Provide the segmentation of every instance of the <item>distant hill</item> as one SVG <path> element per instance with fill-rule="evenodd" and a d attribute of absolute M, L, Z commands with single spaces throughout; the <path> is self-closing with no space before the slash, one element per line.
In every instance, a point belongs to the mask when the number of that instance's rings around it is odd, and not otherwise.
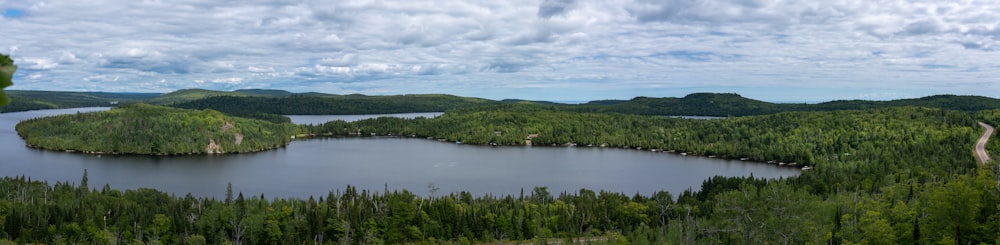
<path fill-rule="evenodd" d="M 591 101 L 581 104 L 584 105 L 613 105 L 628 102 L 628 100 L 593 100 L 595 101 Z"/>
<path fill-rule="evenodd" d="M 440 94 L 422 94 L 375 96 L 356 94 L 339 95 L 313 92 L 295 93 L 283 90 L 257 89 L 247 89 L 232 91 L 222 91 L 199 89 L 183 89 L 165 94 L 151 93 L 56 92 L 52 91 L 8 91 L 12 101 L 7 107 L 0 107 L 0 112 L 97 106 L 113 106 L 114 101 L 121 105 L 139 102 L 161 105 L 170 105 L 181 108 L 202 109 L 210 108 L 235 115 L 275 121 L 285 120 L 272 114 L 303 114 L 307 115 L 328 114 L 367 114 L 421 112 L 437 112 L 455 109 L 507 104 L 536 104 L 557 107 L 561 109 L 580 112 L 608 112 L 628 114 L 673 116 L 716 116 L 720 117 L 762 115 L 794 111 L 819 111 L 852 110 L 909 106 L 965 111 L 1000 109 L 1000 99 L 979 96 L 937 95 L 919 98 L 884 101 L 854 100 L 838 100 L 814 104 L 794 103 L 773 103 L 743 97 L 734 93 L 695 93 L 682 97 L 637 97 L 630 100 L 596 100 L 581 104 L 566 104 L 543 101 L 534 101 L 515 99 L 495 100 Z"/>
<path fill-rule="evenodd" d="M 603 104 L 594 104 L 590 103 L 582 105 L 582 108 L 597 107 L 597 111 L 616 112 L 630 114 L 657 115 L 712 116 L 737 116 L 771 114 L 781 111 L 776 104 L 745 98 L 737 94 L 728 93 L 724 94 L 718 93 L 694 93 L 681 98 L 661 98 L 639 97 L 620 103 L 606 103 L 611 101 L 607 101 Z"/>
<path fill-rule="evenodd" d="M 628 114 L 682 116 L 741 116 L 771 114 L 783 111 L 780 104 L 778 104 L 745 98 L 737 94 L 729 93 L 694 93 L 680 98 L 669 97 L 665 98 L 637 97 L 631 100 L 604 100 L 592 101 L 584 104 L 568 106 L 569 110 L 600 112 L 612 112 Z"/>
<path fill-rule="evenodd" d="M 888 101 L 842 100 L 813 104 L 773 103 L 746 98 L 737 94 L 727 93 L 694 93 L 681 98 L 661 98 L 639 97 L 626 101 L 594 101 L 581 105 L 567 107 L 571 110 L 599 112 L 612 112 L 630 114 L 682 116 L 739 116 L 762 115 L 794 111 L 819 111 L 852 110 L 910 106 L 965 111 L 976 111 L 1000 108 L 1000 99 L 977 96 L 938 95 L 912 99 L 905 99 Z"/>
<path fill-rule="evenodd" d="M 531 100 L 511 99 L 505 99 L 498 102 L 506 104 L 519 103 L 531 103 L 535 104 L 552 105 L 559 105 L 563 103 L 559 103 L 547 101 L 537 101 Z"/>
<path fill-rule="evenodd" d="M 152 98 L 144 102 L 151 104 L 162 105 L 180 103 L 217 96 L 251 96 L 252 94 L 211 90 L 199 89 L 183 89 L 161 95 L 155 98 Z"/>
<path fill-rule="evenodd" d="M 500 103 L 495 101 L 483 99 L 440 94 L 402 95 L 386 96 L 369 96 L 356 94 L 346 95 L 302 95 L 296 94 L 282 97 L 264 96 L 234 96 L 230 95 L 210 97 L 174 104 L 173 107 L 193 109 L 213 109 L 235 115 L 246 115 L 252 113 L 257 113 L 309 115 L 378 114 L 416 112 L 439 112 L 457 108 L 472 107 Z"/>
<path fill-rule="evenodd" d="M 12 102 L 6 106 L 0 107 L 0 112 L 9 112 L 33 110 L 87 107 L 110 106 L 133 103 L 150 99 L 161 95 L 158 93 L 120 93 L 98 92 L 72 92 L 50 91 L 9 90 L 11 91 L 6 91 Z"/>
<path fill-rule="evenodd" d="M 259 89 L 241 89 L 239 90 L 232 91 L 235 93 L 252 94 L 258 95 L 273 96 L 284 96 L 293 95 L 294 93 L 288 91 L 282 90 Z"/>

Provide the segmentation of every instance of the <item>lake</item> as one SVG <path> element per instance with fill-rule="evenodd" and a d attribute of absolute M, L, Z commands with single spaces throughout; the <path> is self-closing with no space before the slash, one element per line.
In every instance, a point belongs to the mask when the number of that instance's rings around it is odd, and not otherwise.
<path fill-rule="evenodd" d="M 341 120 L 349 122 L 354 121 L 382 117 L 392 117 L 405 118 L 409 119 L 419 117 L 433 118 L 442 115 L 442 112 L 431 112 L 427 113 L 408 113 L 386 114 L 356 115 L 285 115 L 291 119 L 292 123 L 299 124 L 308 124 L 317 125 L 336 120 Z"/>
<path fill-rule="evenodd" d="M 0 114 L 0 157 L 0 173 L 5 176 L 27 176 L 34 180 L 79 182 L 86 168 L 91 188 L 99 188 L 105 184 L 117 189 L 154 188 L 181 196 L 190 193 L 195 196 L 222 198 L 228 183 L 232 183 L 234 191 L 250 195 L 264 194 L 267 198 L 319 196 L 350 185 L 376 191 L 406 189 L 423 196 L 431 195 L 429 184 L 440 189 L 434 195 L 445 195 L 452 192 L 467 191 L 477 195 L 491 193 L 495 195 L 518 194 L 523 189 L 528 194 L 534 186 L 547 186 L 552 194 L 564 191 L 575 192 L 581 188 L 647 195 L 664 189 L 675 195 L 688 188 L 698 189 L 703 180 L 715 175 L 777 178 L 797 175 L 800 170 L 767 164 L 624 149 L 589 147 L 494 147 L 459 144 L 422 139 L 383 137 L 349 138 L 323 138 L 294 141 L 285 148 L 251 154 L 176 156 L 103 156 L 46 151 L 27 148 L 14 130 L 14 125 L 21 120 L 50 115 L 100 110 L 108 108 L 84 108 L 8 113 Z"/>

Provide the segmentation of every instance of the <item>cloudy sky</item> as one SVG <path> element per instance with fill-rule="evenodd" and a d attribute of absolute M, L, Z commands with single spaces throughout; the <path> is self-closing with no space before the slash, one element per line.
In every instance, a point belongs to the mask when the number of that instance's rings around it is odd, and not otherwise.
<path fill-rule="evenodd" d="M 785 102 L 842 99 L 895 99 L 940 94 L 964 94 L 1000 97 L 1000 3 L 992 0 L 939 1 L 857 0 L 789 1 L 773 0 L 658 0 L 368 1 L 276 1 L 132 0 L 78 1 L 0 0 L 0 53 L 10 53 L 20 67 L 12 89 L 35 90 L 165 92 L 186 88 L 227 90 L 250 88 L 281 89 L 297 92 L 388 94 L 442 93 L 498 99 L 509 98 L 573 101 L 600 99 L 625 99 L 637 96 L 673 97 L 695 92 L 735 92 L 754 99 Z"/>

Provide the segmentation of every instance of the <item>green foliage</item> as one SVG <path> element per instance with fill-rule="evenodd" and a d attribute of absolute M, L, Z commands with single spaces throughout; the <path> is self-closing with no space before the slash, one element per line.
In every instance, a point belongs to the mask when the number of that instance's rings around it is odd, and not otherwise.
<path fill-rule="evenodd" d="M 773 160 L 812 166 L 822 162 L 835 162 L 847 166 L 855 166 L 860 162 L 887 161 L 888 157 L 910 159 L 917 163 L 928 155 L 961 160 L 971 159 L 967 148 L 974 133 L 970 125 L 975 125 L 975 119 L 966 113 L 935 109 L 913 108 L 895 108 L 854 111 L 780 113 L 766 116 L 743 117 L 720 120 L 701 120 L 605 113 L 578 113 L 552 106 L 518 104 L 450 111 L 434 119 L 414 119 L 378 118 L 348 123 L 336 121 L 312 127 L 308 130 L 316 134 L 349 135 L 360 131 L 361 135 L 411 135 L 421 137 L 429 137 L 474 144 L 522 145 L 527 143 L 528 135 L 538 135 L 530 140 L 533 145 L 564 145 L 568 144 L 651 149 L 763 161 Z M 887 166 L 856 166 L 864 168 L 879 168 L 869 172 L 873 177 L 890 172 Z M 949 163 L 936 168 L 940 170 L 954 167 Z"/>
<path fill-rule="evenodd" d="M 582 240 L 623 242 L 628 240 L 622 235 L 645 237 L 652 235 L 641 217 L 661 217 L 646 207 L 660 208 L 674 205 L 672 201 L 656 202 L 644 196 L 630 197 L 622 194 L 581 190 L 580 194 L 562 193 L 553 199 L 509 196 L 497 197 L 487 195 L 476 198 L 465 192 L 435 197 L 418 197 L 404 190 L 382 193 L 358 190 L 351 186 L 316 199 L 265 199 L 255 196 L 244 198 L 242 192 L 234 203 L 209 198 L 179 197 L 148 189 L 94 191 L 60 182 L 50 185 L 43 182 L 6 177 L 0 180 L 0 196 L 10 197 L 0 200 L 0 236 L 25 243 L 116 243 L 207 244 L 232 243 L 241 244 L 280 244 L 327 243 L 368 244 L 383 242 L 387 244 L 438 244 L 431 241 L 469 242 L 484 243 L 502 240 L 506 241 L 547 240 L 554 237 L 574 237 Z"/>
<path fill-rule="evenodd" d="M 3 89 L 12 85 L 13 85 L 12 78 L 17 69 L 17 67 L 14 62 L 9 56 L 4 54 L 0 54 L 0 107 L 6 106 L 9 102 L 9 99 L 5 93 Z"/>
<path fill-rule="evenodd" d="M 252 152 L 276 148 L 288 144 L 297 131 L 297 126 L 287 123 L 275 123 L 259 120 L 228 116 L 216 111 L 208 110 L 201 111 L 180 109 L 142 104 L 135 104 L 103 112 L 81 113 L 28 120 L 19 123 L 15 128 L 30 146 L 53 150 L 70 150 L 96 153 L 117 154 L 182 154 Z"/>
<path fill-rule="evenodd" d="M 873 109 L 912 106 L 953 110 L 972 111 L 995 109 L 1000 108 L 1000 100 L 992 98 L 977 96 L 938 95 L 914 99 L 906 99 L 887 101 L 842 100 L 815 104 L 771 103 L 745 98 L 737 94 L 699 93 L 694 93 L 681 98 L 660 98 L 638 97 L 628 101 L 617 101 L 613 100 L 595 101 L 580 105 L 565 105 L 564 108 L 577 111 L 596 112 L 613 112 L 630 114 L 653 115 L 702 116 L 716 116 L 720 117 L 735 116 L 764 115 L 782 112 L 805 111 L 824 111 Z"/>

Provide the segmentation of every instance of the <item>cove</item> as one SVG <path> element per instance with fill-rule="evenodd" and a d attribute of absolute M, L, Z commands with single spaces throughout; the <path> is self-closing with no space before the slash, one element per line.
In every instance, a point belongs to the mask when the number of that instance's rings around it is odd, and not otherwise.
<path fill-rule="evenodd" d="M 613 148 L 581 147 L 495 147 L 457 144 L 424 139 L 383 137 L 349 138 L 322 138 L 294 141 L 285 148 L 250 154 L 177 156 L 103 156 L 46 151 L 27 148 L 14 130 L 14 125 L 23 119 L 84 111 L 104 110 L 108 108 L 84 108 L 6 113 L 0 114 L 0 170 L 4 176 L 27 176 L 34 180 L 79 182 L 85 168 L 88 172 L 90 187 L 99 189 L 105 184 L 117 189 L 154 188 L 181 196 L 190 193 L 195 196 L 220 198 L 224 195 L 227 183 L 232 183 L 234 191 L 250 195 L 263 195 L 267 198 L 325 196 L 329 191 L 341 189 L 348 185 L 375 191 L 407 189 L 421 196 L 432 195 L 430 186 L 438 187 L 435 196 L 464 191 L 477 195 L 518 195 L 522 189 L 528 194 L 534 186 L 547 186 L 551 193 L 574 192 L 582 188 L 645 195 L 664 190 L 676 195 L 686 189 L 697 190 L 703 180 L 715 175 L 777 178 L 797 175 L 799 170 L 766 164 Z"/>

